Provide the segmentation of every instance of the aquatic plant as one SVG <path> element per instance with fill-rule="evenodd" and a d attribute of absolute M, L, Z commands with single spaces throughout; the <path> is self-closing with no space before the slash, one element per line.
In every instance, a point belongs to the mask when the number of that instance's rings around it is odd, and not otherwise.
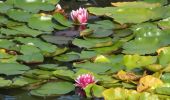
<path fill-rule="evenodd" d="M 77 24 L 86 24 L 86 23 L 88 20 L 88 14 L 87 9 L 83 8 L 80 7 L 80 8 L 76 10 L 72 10 L 71 15 L 72 20 Z"/>
<path fill-rule="evenodd" d="M 92 84 L 97 82 L 92 74 L 81 74 L 83 75 L 79 75 L 75 81 L 76 81 L 76 84 L 74 84 L 78 87 L 82 88 L 82 89 L 86 87 L 87 85 Z"/>

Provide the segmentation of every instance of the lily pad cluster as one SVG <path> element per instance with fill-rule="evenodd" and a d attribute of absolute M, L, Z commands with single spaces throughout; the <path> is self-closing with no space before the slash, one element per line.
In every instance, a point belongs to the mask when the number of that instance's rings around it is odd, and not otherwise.
<path fill-rule="evenodd" d="M 132 2 L 124 2 L 112 3 L 113 7 L 89 7 L 88 11 L 99 19 L 87 24 L 85 30 L 78 30 L 80 34 L 73 37 L 54 35 L 52 33 L 66 29 L 73 27 L 72 22 L 69 21 L 66 16 L 58 12 L 55 12 L 55 5 L 60 1 L 56 0 L 8 0 L 0 3 L 0 76 L 0 88 L 6 89 L 19 88 L 29 90 L 31 95 L 42 97 L 58 96 L 70 93 L 76 93 L 87 98 L 103 98 L 106 100 L 149 100 L 165 100 L 170 98 L 170 76 L 170 31 L 169 27 L 170 23 L 170 6 L 165 2 L 157 0 L 151 0 L 152 2 L 148 0 Z M 81 89 L 75 86 L 75 79 L 83 74 L 89 74 L 94 76 L 97 81 L 92 84 L 88 84 L 85 88 Z"/>

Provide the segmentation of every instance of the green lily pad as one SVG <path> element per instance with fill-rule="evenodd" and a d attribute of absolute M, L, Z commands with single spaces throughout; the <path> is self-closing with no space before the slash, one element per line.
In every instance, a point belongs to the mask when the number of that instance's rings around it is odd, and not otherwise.
<path fill-rule="evenodd" d="M 58 78 L 70 81 L 74 81 L 74 72 L 70 70 L 57 70 L 52 73 Z M 66 73 L 68 74 L 65 74 Z"/>
<path fill-rule="evenodd" d="M 1 71 L 0 69 L 0 74 L 10 75 L 14 75 L 21 74 L 29 70 L 30 68 L 28 66 L 15 63 L 0 63 L 0 67 Z"/>
<path fill-rule="evenodd" d="M 87 38 L 83 40 L 84 39 L 80 39 L 76 38 L 71 42 L 75 45 L 81 47 L 89 48 L 102 47 L 109 46 L 113 44 L 111 38 L 107 38 L 109 37 L 100 39 L 94 38 Z"/>
<path fill-rule="evenodd" d="M 97 7 L 92 7 L 88 8 L 89 12 L 96 15 L 104 15 L 108 16 L 112 18 L 114 18 L 115 21 L 122 24 L 127 23 L 139 23 L 147 21 L 151 19 L 156 19 L 162 15 L 162 12 L 158 11 L 154 9 L 156 7 L 154 6 L 150 6 L 150 9 L 149 6 L 145 6 L 147 7 L 144 6 L 149 4 L 145 3 L 141 4 L 143 5 L 139 4 L 142 2 L 137 2 L 134 4 L 130 2 L 128 5 L 124 5 L 119 7 L 107 7 L 103 8 Z"/>
<path fill-rule="evenodd" d="M 35 37 L 43 33 L 40 31 L 35 30 L 31 29 L 28 27 L 24 25 L 22 26 L 13 27 L 10 29 L 5 28 L 1 28 L 1 30 L 0 30 L 2 34 L 16 36 L 20 35 L 23 36 L 31 36 Z"/>
<path fill-rule="evenodd" d="M 88 24 L 88 26 L 89 28 L 94 30 L 102 28 L 103 29 L 109 30 L 114 29 L 115 26 L 112 21 L 108 20 L 103 20 L 99 21 L 96 21 L 95 24 Z"/>
<path fill-rule="evenodd" d="M 124 63 L 124 64 L 127 68 L 128 69 L 141 68 L 139 67 L 146 66 L 152 64 L 156 62 L 157 58 L 156 56 L 147 56 L 133 55 L 125 55 L 123 59 Z"/>
<path fill-rule="evenodd" d="M 59 95 L 66 94 L 74 90 L 74 88 L 75 88 L 73 84 L 68 82 L 51 82 L 47 83 L 43 85 L 39 88 L 31 91 L 31 93 L 30 91 L 31 95 L 40 96 L 44 96 L 42 97 L 47 96 L 54 96 Z"/>
<path fill-rule="evenodd" d="M 39 68 L 43 70 L 52 70 L 53 71 L 58 69 L 58 67 L 59 69 L 58 64 L 42 64 L 38 65 Z"/>
<path fill-rule="evenodd" d="M 170 62 L 170 47 L 165 47 L 163 48 L 162 48 L 160 53 L 158 57 L 159 63 L 164 66 L 168 65 Z"/>
<path fill-rule="evenodd" d="M 72 42 L 73 38 L 64 36 L 60 36 L 46 35 L 42 35 L 41 37 L 46 41 L 52 43 L 61 45 L 59 44 L 68 44 L 71 40 Z"/>
<path fill-rule="evenodd" d="M 53 16 L 56 21 L 60 23 L 60 24 L 64 26 L 71 27 L 72 25 L 72 23 L 65 18 L 64 15 L 63 15 L 59 13 L 55 13 Z"/>
<path fill-rule="evenodd" d="M 5 80 L 4 78 L 0 77 L 0 88 L 9 87 L 12 83 L 12 81 L 10 80 Z"/>
<path fill-rule="evenodd" d="M 170 29 L 170 17 L 165 19 L 164 19 L 157 22 L 157 23 L 159 26 L 160 27 L 163 29 Z"/>
<path fill-rule="evenodd" d="M 46 31 L 48 32 L 51 31 L 49 32 L 53 31 L 54 24 L 52 22 L 52 16 L 50 15 L 36 14 L 34 15 L 29 19 L 28 24 L 31 28 L 43 31 Z"/>
<path fill-rule="evenodd" d="M 9 50 L 13 47 L 15 47 L 15 43 L 11 41 L 4 39 L 0 39 L 0 48 L 8 49 Z"/>
<path fill-rule="evenodd" d="M 11 18 L 17 21 L 25 22 L 29 21 L 27 20 L 33 15 L 31 13 L 21 10 L 11 9 L 7 11 L 7 15 Z"/>
<path fill-rule="evenodd" d="M 170 87 L 159 87 L 155 89 L 156 93 L 164 95 L 170 95 Z"/>
<path fill-rule="evenodd" d="M 52 53 L 56 51 L 57 47 L 56 46 L 49 43 L 47 43 L 37 38 L 33 38 L 29 37 L 25 38 L 20 37 L 16 37 L 15 40 L 21 43 L 28 45 L 32 45 L 39 48 L 42 52 Z"/>
<path fill-rule="evenodd" d="M 42 80 L 50 79 L 52 76 L 52 72 L 51 71 L 36 69 L 32 69 L 34 70 L 30 70 L 24 73 L 23 75 L 27 77 L 37 79 L 42 79 L 40 80 L 44 79 Z"/>
<path fill-rule="evenodd" d="M 161 80 L 166 83 L 170 83 L 170 73 L 165 73 L 161 76 Z"/>
<path fill-rule="evenodd" d="M 5 18 L 5 16 L 0 15 L 0 25 L 5 24 L 6 24 L 8 20 L 9 19 Z"/>
<path fill-rule="evenodd" d="M 135 34 L 136 36 L 136 38 L 143 38 L 148 37 L 146 38 L 153 37 L 159 37 L 165 34 L 158 28 L 156 24 L 150 23 L 143 23 L 141 24 L 140 24 L 132 26 L 132 28 L 131 28 Z"/>
<path fill-rule="evenodd" d="M 42 0 L 31 0 L 33 1 L 25 0 L 21 0 L 23 1 L 18 0 L 14 0 L 14 6 L 18 8 L 20 8 L 29 12 L 36 13 L 41 10 L 47 11 L 51 11 L 55 9 L 55 6 L 52 4 L 45 2 Z"/>
<path fill-rule="evenodd" d="M 87 63 L 74 64 L 74 67 L 79 68 L 81 68 L 86 69 L 95 73 L 104 73 L 109 70 L 113 67 L 111 64 L 105 63 L 95 63 L 85 62 Z"/>
<path fill-rule="evenodd" d="M 26 63 L 40 63 L 44 61 L 44 56 L 40 53 L 30 53 L 32 54 L 18 55 L 17 60 L 22 61 Z"/>
<path fill-rule="evenodd" d="M 160 42 L 158 38 L 156 38 L 150 37 L 152 38 L 138 38 L 134 40 L 132 40 L 123 44 L 123 53 L 128 54 L 142 54 L 140 55 L 145 54 L 151 54 L 156 52 L 156 51 L 160 46 Z"/>
<path fill-rule="evenodd" d="M 56 60 L 66 62 L 78 60 L 80 58 L 79 55 L 75 54 L 61 54 L 63 55 L 55 56 L 54 59 Z"/>
<path fill-rule="evenodd" d="M 7 3 L 1 2 L 0 3 L 0 13 L 5 13 L 10 9 L 12 8 L 12 5 L 8 5 Z"/>
<path fill-rule="evenodd" d="M 168 2 L 168 0 L 142 0 L 149 3 L 159 3 L 163 5 L 167 4 Z"/>
<path fill-rule="evenodd" d="M 92 89 L 94 96 L 98 98 L 103 97 L 102 92 L 106 89 L 102 86 L 101 86 L 94 84 L 92 88 Z"/>
<path fill-rule="evenodd" d="M 20 87 L 24 86 L 35 83 L 41 81 L 39 80 L 38 80 L 26 77 L 20 76 L 21 77 L 17 77 L 13 79 L 12 87 Z"/>

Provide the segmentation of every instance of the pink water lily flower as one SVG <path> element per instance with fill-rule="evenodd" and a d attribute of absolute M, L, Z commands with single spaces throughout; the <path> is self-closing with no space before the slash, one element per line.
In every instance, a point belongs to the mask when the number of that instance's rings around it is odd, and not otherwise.
<path fill-rule="evenodd" d="M 75 84 L 76 86 L 81 88 L 84 89 L 87 85 L 92 84 L 97 82 L 92 74 L 81 74 L 83 75 L 79 75 L 75 81 L 77 83 Z"/>
<path fill-rule="evenodd" d="M 72 10 L 71 15 L 72 20 L 77 24 L 86 24 L 86 23 L 88 20 L 88 14 L 87 9 L 83 8 L 80 7 L 80 8 L 76 10 Z"/>

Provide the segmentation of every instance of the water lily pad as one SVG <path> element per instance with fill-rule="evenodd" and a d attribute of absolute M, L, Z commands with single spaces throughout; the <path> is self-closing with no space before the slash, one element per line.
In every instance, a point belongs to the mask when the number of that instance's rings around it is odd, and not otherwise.
<path fill-rule="evenodd" d="M 161 20 L 158 22 L 156 23 L 163 29 L 170 29 L 170 17 L 162 20 Z"/>
<path fill-rule="evenodd" d="M 155 89 L 156 93 L 164 95 L 170 95 L 170 87 L 159 87 Z"/>
<path fill-rule="evenodd" d="M 24 72 L 29 70 L 30 68 L 28 66 L 15 63 L 0 63 L 0 67 L 1 71 L 0 69 L 0 74 L 11 75 L 15 75 L 24 73 Z"/>
<path fill-rule="evenodd" d="M 52 16 L 50 15 L 40 14 L 36 14 L 34 15 L 29 19 L 28 24 L 31 28 L 36 29 L 43 31 L 48 31 L 46 32 L 53 31 L 54 24 L 52 22 Z"/>
<path fill-rule="evenodd" d="M 72 25 L 72 23 L 64 17 L 65 16 L 59 13 L 55 13 L 53 16 L 56 21 L 57 19 L 57 23 L 58 22 L 62 25 L 69 27 L 73 26 Z"/>
<path fill-rule="evenodd" d="M 20 87 L 28 85 L 34 83 L 41 81 L 39 80 L 38 80 L 26 77 L 20 76 L 21 77 L 17 77 L 13 79 L 12 87 Z"/>
<path fill-rule="evenodd" d="M 42 64 L 38 65 L 39 68 L 43 70 L 52 70 L 53 71 L 59 69 L 58 64 Z M 64 69 L 64 68 L 63 67 L 63 69 Z M 67 69 L 67 68 L 66 67 L 66 69 Z"/>
<path fill-rule="evenodd" d="M 85 63 L 75 64 L 73 65 L 77 68 L 81 68 L 86 69 L 95 73 L 104 73 L 109 70 L 113 67 L 111 64 L 105 63 L 93 63 L 87 62 Z"/>
<path fill-rule="evenodd" d="M 0 77 L 0 88 L 9 87 L 12 83 L 12 81 L 10 80 L 5 80 L 4 78 Z"/>
<path fill-rule="evenodd" d="M 26 0 L 21 0 L 23 1 L 18 0 L 14 0 L 14 6 L 18 8 L 20 8 L 27 11 L 34 13 L 36 13 L 41 10 L 47 11 L 51 11 L 55 9 L 55 6 L 52 4 L 45 2 L 42 0 L 30 0 L 32 1 Z"/>
<path fill-rule="evenodd" d="M 123 53 L 130 54 L 142 54 L 140 55 L 144 54 L 148 54 L 155 53 L 156 51 L 160 46 L 160 40 L 157 38 L 152 38 L 154 37 L 148 38 L 149 37 L 145 38 L 138 38 L 134 40 L 127 42 L 123 44 L 123 50 L 124 48 Z"/>
<path fill-rule="evenodd" d="M 60 55 L 53 58 L 56 60 L 66 62 L 78 60 L 80 58 L 79 55 L 75 54 L 62 54 L 64 55 Z"/>
<path fill-rule="evenodd" d="M 121 23 L 121 24 L 128 23 L 139 23 L 147 21 L 151 19 L 155 19 L 161 16 L 162 14 L 162 13 L 152 9 L 156 7 L 155 6 L 149 8 L 152 8 L 150 9 L 148 8 L 150 7 L 146 7 L 145 9 L 144 5 L 140 5 L 139 7 L 138 3 L 132 5 L 131 4 L 123 6 L 117 7 L 107 7 L 103 8 L 97 7 L 92 7 L 88 8 L 89 12 L 96 15 L 106 15 L 112 18 L 114 18 L 115 21 Z M 146 2 L 145 4 L 147 4 Z M 153 16 L 150 16 L 151 15 Z"/>
<path fill-rule="evenodd" d="M 139 67 L 146 66 L 152 64 L 156 62 L 157 58 L 156 56 L 146 56 L 132 55 L 125 55 L 123 59 L 124 59 L 123 62 L 124 60 L 124 64 L 127 68 L 128 69 L 141 68 Z"/>
<path fill-rule="evenodd" d="M 2 48 L 9 49 L 9 50 L 13 47 L 15 47 L 15 43 L 11 41 L 4 39 L 0 39 L 0 48 Z"/>
<path fill-rule="evenodd" d="M 149 75 L 142 77 L 139 81 L 139 83 L 137 87 L 137 91 L 140 92 L 141 92 L 148 89 L 152 88 L 153 89 L 163 84 L 163 82 L 161 80 L 150 75 Z"/>
<path fill-rule="evenodd" d="M 28 27 L 24 25 L 22 26 L 13 27 L 10 29 L 5 28 L 1 28 L 1 30 L 0 30 L 2 34 L 16 36 L 20 35 L 23 36 L 31 36 L 35 37 L 43 33 L 40 31 L 36 31 L 38 30 L 31 29 Z"/>
<path fill-rule="evenodd" d="M 1 2 L 0 3 L 0 13 L 5 13 L 10 9 L 12 8 L 12 5 L 8 5 L 7 3 Z"/>
<path fill-rule="evenodd" d="M 40 53 L 30 53 L 32 54 L 18 55 L 17 60 L 22 61 L 26 63 L 39 63 L 44 61 L 44 56 Z"/>
<path fill-rule="evenodd" d="M 47 96 L 54 96 L 59 95 L 66 94 L 74 90 L 74 88 L 75 88 L 73 84 L 68 82 L 51 82 L 47 83 L 43 85 L 39 88 L 31 91 L 31 93 L 30 91 L 31 95 L 40 96 L 44 96 L 42 97 Z"/>
<path fill-rule="evenodd" d="M 11 18 L 17 21 L 25 22 L 29 21 L 27 20 L 33 15 L 31 13 L 21 10 L 11 9 L 7 11 L 7 15 Z"/>
<path fill-rule="evenodd" d="M 167 4 L 168 2 L 168 0 L 142 0 L 149 3 L 159 3 L 163 5 Z"/>
<path fill-rule="evenodd" d="M 74 73 L 74 72 L 70 70 L 57 70 L 52 73 L 58 78 L 70 81 L 74 81 L 74 76 L 75 78 Z M 66 75 L 66 73 L 67 73 L 67 74 Z"/>
<path fill-rule="evenodd" d="M 74 39 L 72 43 L 75 45 L 79 46 L 80 47 L 90 48 L 101 47 L 108 46 L 112 45 L 112 42 L 111 38 L 104 38 L 100 39 L 92 38 L 86 38 L 85 40 L 76 38 L 77 39 Z"/>
<path fill-rule="evenodd" d="M 28 45 L 32 45 L 39 48 L 41 51 L 42 49 L 42 52 L 52 53 L 56 51 L 57 47 L 56 46 L 49 43 L 47 43 L 37 38 L 33 38 L 29 37 L 25 38 L 20 37 L 16 37 L 15 40 L 21 43 Z"/>
<path fill-rule="evenodd" d="M 90 37 L 94 37 L 98 38 L 107 37 L 113 34 L 113 31 L 111 30 L 106 30 L 101 28 L 97 28 L 99 29 L 94 30 L 93 34 L 90 35 Z"/>
<path fill-rule="evenodd" d="M 30 70 L 24 73 L 23 75 L 27 77 L 37 79 L 42 79 L 40 80 L 44 79 L 42 80 L 49 79 L 52 77 L 52 72 L 51 71 L 36 69 L 32 69 L 34 70 Z"/>
<path fill-rule="evenodd" d="M 170 73 L 165 73 L 161 76 L 161 80 L 166 83 L 170 83 Z"/>
<path fill-rule="evenodd" d="M 102 92 L 106 89 L 102 86 L 101 86 L 94 84 L 92 88 L 92 91 L 95 97 L 99 97 L 97 98 L 103 97 Z"/>
<path fill-rule="evenodd" d="M 170 47 L 163 47 L 165 48 L 161 48 L 160 53 L 158 57 L 159 63 L 164 66 L 168 65 L 170 62 Z"/>
<path fill-rule="evenodd" d="M 59 44 L 68 44 L 71 40 L 72 42 L 73 38 L 64 36 L 60 36 L 46 35 L 42 35 L 41 37 L 46 41 L 52 43 L 61 45 Z"/>

